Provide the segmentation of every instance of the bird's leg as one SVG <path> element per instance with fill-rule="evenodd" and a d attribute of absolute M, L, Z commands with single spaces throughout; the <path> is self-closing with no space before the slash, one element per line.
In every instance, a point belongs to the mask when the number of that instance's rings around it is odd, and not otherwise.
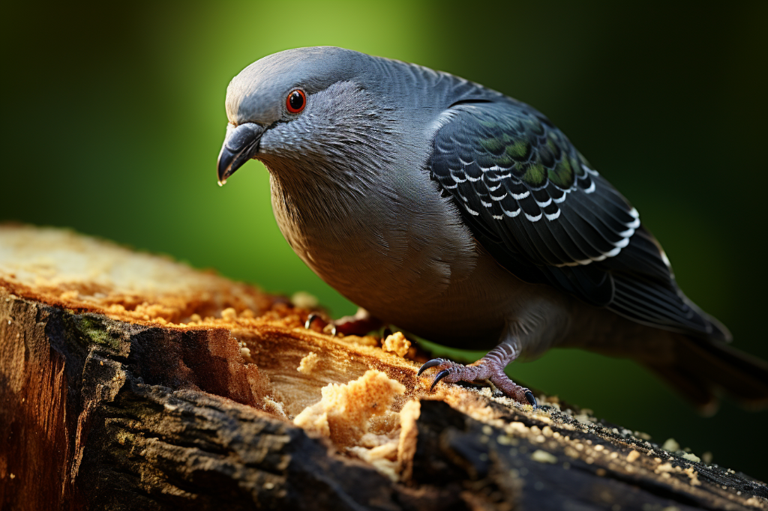
<path fill-rule="evenodd" d="M 538 403 L 530 390 L 515 383 L 505 374 L 504 368 L 516 358 L 519 353 L 514 344 L 506 339 L 479 360 L 469 365 L 465 365 L 444 359 L 433 359 L 422 365 L 417 374 L 420 375 L 429 368 L 436 367 L 438 371 L 429 390 L 432 390 L 437 383 L 442 380 L 452 383 L 462 381 L 473 383 L 490 383 L 508 396 L 524 404 L 531 404 L 535 409 Z"/>
<path fill-rule="evenodd" d="M 343 317 L 333 322 L 338 332 L 347 335 L 365 335 L 372 331 L 380 328 L 385 325 L 381 320 L 373 316 L 366 310 L 360 307 L 357 311 L 355 315 Z"/>

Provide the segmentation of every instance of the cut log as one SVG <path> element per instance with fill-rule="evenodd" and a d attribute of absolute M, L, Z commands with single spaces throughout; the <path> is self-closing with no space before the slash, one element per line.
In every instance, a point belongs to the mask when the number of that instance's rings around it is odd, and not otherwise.
<path fill-rule="evenodd" d="M 585 412 L 540 395 L 541 409 L 535 410 L 481 389 L 442 384 L 429 393 L 429 379 L 415 377 L 422 358 L 398 333 L 383 343 L 376 337 L 335 336 L 303 327 L 310 311 L 251 287 L 162 258 L 62 230 L 0 225 L 0 509 L 331 509 L 335 510 L 550 509 L 767 509 L 768 487 L 743 474 L 707 464 L 689 453 L 667 451 L 621 427 L 606 424 Z"/>

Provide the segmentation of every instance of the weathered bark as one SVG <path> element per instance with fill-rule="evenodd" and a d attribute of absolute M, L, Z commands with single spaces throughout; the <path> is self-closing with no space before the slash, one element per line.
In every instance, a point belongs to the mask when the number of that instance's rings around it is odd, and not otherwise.
<path fill-rule="evenodd" d="M 415 376 L 416 362 L 384 352 L 369 339 L 333 337 L 301 328 L 308 312 L 286 302 L 237 287 L 238 303 L 214 293 L 220 285 L 222 295 L 233 292 L 218 280 L 196 304 L 140 318 L 130 315 L 140 307 L 116 309 L 114 288 L 108 306 L 99 305 L 100 295 L 70 294 L 63 298 L 50 287 L 25 283 L 0 263 L 0 509 L 387 509 L 646 509 L 768 509 L 768 487 L 746 476 L 664 450 L 622 428 L 605 424 L 576 410 L 548 403 L 538 412 L 475 389 L 443 385 L 434 394 Z M 363 376 L 370 369 L 377 369 L 406 387 L 389 408 L 390 426 L 372 425 L 400 441 L 394 474 L 354 457 L 354 447 L 295 426 L 292 419 L 321 398 L 320 389 L 331 383 L 345 383 Z M 320 362 L 315 369 L 301 372 L 296 369 L 311 351 Z M 133 295 L 134 302 L 146 304 L 156 299 Z M 405 402 L 420 400 L 420 406 L 404 411 Z M 211 318 L 195 318 L 203 309 Z"/>

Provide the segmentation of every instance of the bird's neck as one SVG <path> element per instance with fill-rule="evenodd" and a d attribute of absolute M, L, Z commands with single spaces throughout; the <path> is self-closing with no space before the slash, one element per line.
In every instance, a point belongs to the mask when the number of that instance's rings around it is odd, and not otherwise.
<path fill-rule="evenodd" d="M 295 228 L 306 229 L 311 226 L 322 227 L 337 225 L 360 209 L 357 205 L 364 201 L 375 200 L 376 195 L 372 189 L 373 177 L 362 171 L 358 176 L 347 176 L 337 171 L 333 172 L 315 168 L 285 168 L 280 165 L 269 165 L 273 207 L 276 217 L 295 226 Z"/>

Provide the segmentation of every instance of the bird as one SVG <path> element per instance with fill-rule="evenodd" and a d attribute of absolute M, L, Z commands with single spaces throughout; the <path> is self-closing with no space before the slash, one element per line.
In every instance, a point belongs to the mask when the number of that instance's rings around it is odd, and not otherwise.
<path fill-rule="evenodd" d="M 723 391 L 747 406 L 768 404 L 768 363 L 731 347 L 729 329 L 689 300 L 676 283 L 669 260 L 655 237 L 642 225 L 638 211 L 600 174 L 549 119 L 528 104 L 463 78 L 413 64 L 334 47 L 293 48 L 266 56 L 243 69 L 229 83 L 226 95 L 227 133 L 216 166 L 220 186 L 251 158 L 261 161 L 269 172 L 272 208 L 278 227 L 296 254 L 323 280 L 368 313 L 363 319 L 377 318 L 413 334 L 450 347 L 490 351 L 478 361 L 467 365 L 438 357 L 422 365 L 417 374 L 436 368 L 432 385 L 462 382 L 489 385 L 517 402 L 538 406 L 534 394 L 505 375 L 506 366 L 519 358 L 534 359 L 553 347 L 574 347 L 634 360 L 650 369 L 703 411 L 714 410 Z"/>

